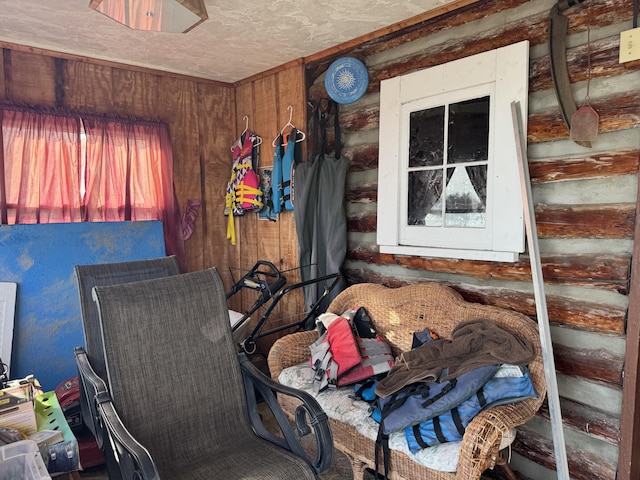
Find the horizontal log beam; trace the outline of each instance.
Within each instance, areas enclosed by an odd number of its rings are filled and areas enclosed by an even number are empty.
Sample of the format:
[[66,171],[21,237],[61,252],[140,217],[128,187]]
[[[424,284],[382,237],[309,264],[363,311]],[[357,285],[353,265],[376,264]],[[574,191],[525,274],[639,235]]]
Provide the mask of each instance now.
[[[501,47],[524,40],[529,40],[531,47],[548,42],[549,12],[543,12],[537,15],[525,18],[519,21],[512,21],[500,28],[463,38],[454,38],[421,52],[394,59],[386,63],[369,68],[369,78],[368,93],[378,92],[380,81]],[[618,63],[619,37],[612,37],[590,42],[589,47],[582,45],[567,49],[567,65],[570,81],[574,83],[586,79],[588,74],[587,61],[587,47],[590,51],[591,78],[616,75],[640,68],[640,64],[631,66]],[[591,28],[595,28],[629,20],[631,16],[632,3],[610,0],[591,5],[588,13],[585,8],[569,9],[562,13],[569,19],[568,36],[586,30],[588,23]],[[529,91],[533,92],[552,88],[548,56],[532,59],[530,66],[530,84]],[[433,33],[485,17],[485,7],[474,11],[456,12],[453,23],[451,17],[443,17],[430,22],[429,30]],[[309,88],[309,99],[315,101],[327,95],[323,82],[316,82]],[[375,53],[374,49],[365,47],[355,51],[352,55],[363,56]],[[403,39],[396,42],[384,42],[384,51],[414,38]],[[517,2],[500,2],[499,11],[517,6]],[[316,71],[313,78],[317,78],[323,70],[316,65],[309,66]],[[621,3],[628,3],[629,9],[621,8]],[[424,37],[424,31],[417,36]]]
[[[598,133],[604,133],[640,127],[640,93],[627,93],[599,99],[591,101],[591,106],[598,112],[599,118]],[[529,144],[568,139],[569,133],[564,123],[559,109],[555,109],[542,112],[530,113],[528,118],[527,139]]]
[[[378,168],[379,148],[378,142],[374,144],[369,144],[352,147],[343,148],[342,153],[344,157],[350,159],[349,172],[358,172],[377,169]],[[334,151],[332,147],[330,151]]]
[[[548,314],[550,321],[560,325],[564,325],[592,331],[619,334],[623,334],[625,330],[626,309],[614,306],[607,306],[594,302],[590,302],[552,295],[546,295]],[[492,289],[476,288],[466,285],[454,287],[469,301],[476,301],[518,311],[532,317],[536,315],[535,300],[533,294],[496,288]]]
[[347,202],[354,203],[377,203],[378,193],[378,187],[377,183],[375,184],[360,184],[347,188],[345,194],[345,198]]
[[[614,306],[604,306],[600,304],[551,295],[546,295],[549,320],[557,325],[564,325],[580,329],[606,333],[623,334],[625,330],[626,309]],[[510,289],[486,287],[477,287],[450,282],[440,282],[451,286],[455,289],[468,301],[491,305],[516,311],[532,317],[536,316],[536,306],[533,294],[518,291]],[[366,268],[352,269],[347,267],[344,272],[347,280],[351,283],[357,283],[370,282],[395,287],[427,280],[429,279],[412,278],[384,275]]]
[[532,184],[600,178],[621,175],[637,175],[640,158],[640,150],[633,150],[624,150],[569,158],[543,159],[529,161],[529,170]]
[[635,220],[635,204],[582,205],[548,205],[538,204],[535,208],[535,217],[539,238],[589,238],[612,239],[632,239]]
[[373,233],[377,231],[377,214],[366,212],[364,213],[351,213],[347,215],[347,228],[349,232],[369,233]]
[[554,354],[556,370],[566,375],[578,377],[586,378],[590,381],[601,383],[609,387],[621,389],[623,381],[624,358],[614,354],[606,350],[581,349],[571,348],[564,345],[554,345],[553,350]]
[[[635,204],[577,205],[551,205],[537,204],[535,208],[535,217],[539,238],[589,238],[612,239],[632,239],[635,219]],[[349,214],[347,219],[349,232],[373,233],[377,228],[377,213],[365,213]]]
[[[401,266],[410,270],[434,272],[463,275],[482,280],[495,280],[532,282],[531,267],[528,255],[522,254],[517,262],[503,262],[477,261],[446,258],[424,257],[384,254],[380,253],[378,248],[352,247],[347,254],[348,260],[361,261],[378,266]],[[565,256],[541,255],[542,273],[546,283],[608,289],[623,294],[628,294],[631,257],[627,255],[569,255]]]
[[[618,445],[618,441],[620,426],[620,420],[602,411],[589,406],[564,398],[560,398],[560,404],[563,424],[590,436],[607,442],[614,445]],[[546,399],[542,406],[538,412],[538,415],[548,421],[550,420],[550,414]]]
[[[601,457],[597,457],[590,453],[579,450],[575,448],[566,447],[568,468],[572,480],[615,480],[617,468],[616,464],[612,463]],[[524,427],[520,427],[512,447],[513,451],[551,470],[555,470],[556,466],[554,449],[552,440]]]

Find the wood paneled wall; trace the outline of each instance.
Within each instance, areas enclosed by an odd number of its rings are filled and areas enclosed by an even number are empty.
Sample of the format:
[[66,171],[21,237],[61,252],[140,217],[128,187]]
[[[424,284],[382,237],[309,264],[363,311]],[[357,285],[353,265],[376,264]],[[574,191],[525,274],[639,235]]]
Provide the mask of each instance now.
[[[260,166],[273,165],[273,140],[289,119],[288,105],[293,107],[292,123],[304,130],[306,125],[305,72],[301,59],[232,85],[5,43],[0,43],[0,101],[65,108],[82,112],[122,115],[165,120],[170,126],[173,145],[175,189],[183,211],[188,199],[200,200],[201,204],[193,235],[185,242],[186,269],[190,271],[216,266],[222,275],[227,288],[259,259],[270,261],[286,273],[289,284],[299,281],[295,225],[292,212],[282,212],[276,222],[260,221],[254,212],[235,219],[239,242],[234,247],[226,237],[227,217],[223,216],[226,186],[230,176],[232,162],[231,145],[244,128],[244,115],[248,116],[250,129],[263,137]],[[296,290],[286,296],[271,316],[266,328],[272,328],[298,320],[303,309],[302,291]],[[247,310],[257,298],[254,291],[243,291],[231,299],[230,306],[239,311]],[[266,337],[259,345],[265,353],[278,335]],[[252,318],[254,324],[263,309]]]
[[[289,120],[290,112],[287,107],[292,106],[292,124],[305,132],[307,115],[304,66],[301,61],[294,61],[278,68],[240,82],[236,86],[236,137],[245,129],[244,115],[248,117],[248,128],[261,137],[259,166],[263,167],[273,167],[274,148],[272,142]],[[277,221],[259,220],[257,213],[248,213],[236,219],[237,246],[232,247],[232,254],[234,275],[238,278],[258,260],[268,260],[284,273],[289,285],[299,282],[297,241],[293,211],[284,211],[279,214]],[[304,309],[302,290],[294,290],[284,297],[271,315],[263,331],[301,320]],[[257,298],[256,292],[246,289],[231,298],[230,306],[245,312]],[[270,346],[281,334],[266,336],[259,344],[259,351],[266,354]],[[254,325],[264,310],[260,310],[254,316],[250,325]]]
[[0,43],[2,54],[0,58],[0,100],[27,104],[66,108],[83,112],[123,115],[164,120],[169,124],[173,144],[174,180],[178,200],[183,210],[188,199],[200,200],[202,204],[193,235],[186,242],[186,268],[191,271],[208,267],[219,266],[228,283],[227,267],[232,254],[225,241],[225,222],[221,212],[230,165],[229,146],[235,132],[235,91],[233,85],[187,77],[14,45]]

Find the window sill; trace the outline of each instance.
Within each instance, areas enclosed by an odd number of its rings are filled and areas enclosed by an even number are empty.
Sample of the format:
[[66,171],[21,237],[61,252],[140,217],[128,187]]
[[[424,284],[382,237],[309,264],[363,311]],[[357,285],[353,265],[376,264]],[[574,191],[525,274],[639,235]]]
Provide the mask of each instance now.
[[379,248],[380,253],[405,255],[426,257],[449,258],[468,260],[507,262],[517,262],[519,257],[519,252],[494,251],[484,250],[466,250],[426,247],[404,246],[400,245],[398,246],[380,245]]

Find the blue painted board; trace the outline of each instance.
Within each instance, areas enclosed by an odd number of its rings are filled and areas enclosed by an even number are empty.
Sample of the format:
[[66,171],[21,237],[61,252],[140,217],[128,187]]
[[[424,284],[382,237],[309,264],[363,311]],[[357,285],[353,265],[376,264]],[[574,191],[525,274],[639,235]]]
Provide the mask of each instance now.
[[77,373],[73,352],[75,346],[84,346],[80,306],[74,270],[75,265],[97,264],[149,259],[165,256],[165,246],[161,221],[137,222],[76,223],[25,225],[0,225],[0,281],[14,282],[18,284],[10,378],[20,378],[33,373],[39,380],[45,392],[53,390],[62,382]]

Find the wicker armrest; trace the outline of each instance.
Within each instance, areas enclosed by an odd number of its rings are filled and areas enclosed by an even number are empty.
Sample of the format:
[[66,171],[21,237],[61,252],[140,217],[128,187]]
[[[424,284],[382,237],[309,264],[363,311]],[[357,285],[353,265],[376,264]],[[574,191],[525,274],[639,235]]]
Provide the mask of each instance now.
[[316,331],[303,331],[287,335],[277,340],[271,348],[268,355],[268,365],[271,376],[276,382],[283,369],[296,365],[309,360],[310,354],[309,346],[319,337]]
[[465,431],[461,447],[460,459],[457,478],[475,478],[486,469],[493,468],[498,457],[499,449],[503,437],[511,429],[523,424],[535,415],[543,400],[542,398],[537,398],[497,407],[481,412],[470,422]]

